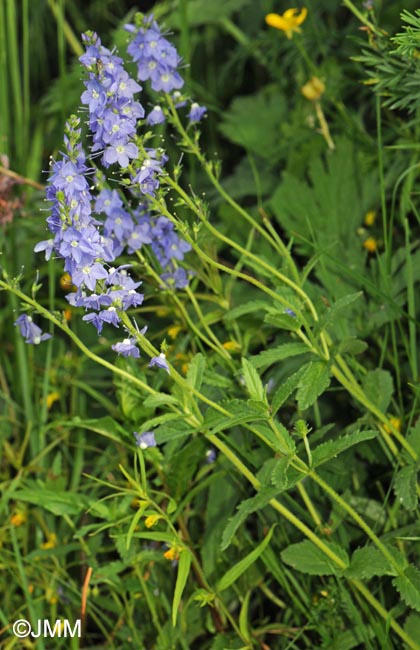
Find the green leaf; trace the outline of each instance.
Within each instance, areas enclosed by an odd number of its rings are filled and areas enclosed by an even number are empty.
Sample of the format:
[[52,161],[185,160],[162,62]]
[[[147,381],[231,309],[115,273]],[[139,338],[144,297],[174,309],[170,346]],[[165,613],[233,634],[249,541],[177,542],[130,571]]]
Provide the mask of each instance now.
[[131,540],[134,533],[137,525],[146,510],[149,506],[149,502],[145,502],[137,511],[134,516],[132,520],[127,534],[126,545],[126,549],[128,550],[130,546]]
[[184,418],[167,423],[164,423],[157,427],[154,431],[155,438],[157,443],[160,444],[179,438],[190,436],[198,430],[185,422]]
[[312,450],[312,459],[313,467],[316,467],[326,462],[331,459],[336,457],[343,452],[355,445],[368,440],[375,438],[377,434],[375,431],[367,430],[369,431],[357,431],[334,440],[331,440],[321,444]]
[[321,317],[318,324],[320,330],[321,329],[328,328],[336,319],[340,311],[348,306],[358,299],[363,295],[363,291],[358,291],[360,292],[345,295],[332,304]]
[[297,343],[287,343],[268,350],[266,350],[251,358],[250,360],[253,366],[256,368],[267,366],[290,357],[300,355],[308,352],[308,348],[305,344],[296,342]]
[[225,573],[223,577],[218,581],[216,589],[219,593],[220,592],[226,589],[234,583],[251,565],[255,563],[268,545],[271,539],[276,524],[274,524],[264,539],[261,544]]
[[394,490],[397,498],[406,510],[415,510],[418,504],[417,487],[417,482],[418,466],[415,464],[409,464],[398,471],[394,479]]
[[47,489],[37,482],[33,481],[28,481],[25,488],[18,490],[14,493],[14,499],[30,503],[37,506],[41,507],[57,516],[70,515],[77,515],[88,509],[88,500],[82,495],[77,493],[65,491],[59,491]]
[[262,490],[252,497],[241,502],[237,508],[237,510],[233,517],[230,518],[223,532],[221,546],[222,551],[226,550],[231,543],[236,532],[239,527],[247,518],[252,513],[265,507],[271,499],[275,497],[278,492],[276,488]]
[[197,353],[189,364],[186,379],[187,383],[199,391],[203,380],[203,376],[206,365],[206,360],[203,354]]
[[64,426],[83,428],[98,433],[103,436],[116,442],[120,442],[125,439],[129,438],[132,439],[132,433],[130,432],[109,416],[96,419],[82,419],[78,417],[64,423]]
[[378,549],[370,546],[356,549],[352,555],[350,565],[345,572],[345,576],[351,579],[369,579],[375,576],[396,575],[395,569],[391,566],[389,562]]
[[172,606],[172,623],[175,628],[177,619],[177,615],[181,599],[188,577],[190,569],[192,558],[191,552],[185,547],[180,554],[178,564],[178,570],[174,594]]
[[262,381],[253,365],[246,359],[242,357],[242,367],[244,379],[247,388],[251,399],[264,402],[266,401],[265,391],[263,385]]
[[378,408],[385,413],[390,403],[393,392],[393,380],[391,374],[387,371],[378,368],[367,373],[364,379],[363,386],[365,392],[370,401],[372,401]]
[[296,316],[289,315],[288,313],[281,312],[277,310],[273,310],[265,315],[264,322],[271,324],[281,329],[289,331],[295,331],[299,330],[302,324],[301,320]]
[[[242,147],[247,151],[269,160],[278,159],[281,148],[280,127],[286,112],[286,104],[284,95],[274,85],[265,87],[259,93],[235,98],[227,111],[224,112],[222,121],[219,128],[225,137],[232,142]],[[214,4],[210,3],[206,0],[207,5]],[[264,129],[260,128],[263,123]]]
[[303,373],[298,386],[297,397],[298,406],[300,410],[305,410],[314,403],[318,396],[322,394],[330,384],[330,370],[328,364],[322,361],[311,361],[305,367],[305,372]]
[[148,408],[155,408],[159,407],[163,405],[172,404],[178,404],[178,399],[172,395],[167,394],[163,393],[154,394],[150,395],[144,400],[143,405]]
[[[305,539],[305,541],[291,545],[284,550],[281,554],[281,559],[287,564],[299,571],[312,575],[338,575],[342,573],[342,569],[339,568],[335,562],[331,560],[328,556],[311,541]],[[349,561],[346,551],[336,544],[324,542],[324,544],[348,565]]]
[[249,422],[253,422],[266,419],[267,417],[260,407],[256,407],[256,402],[240,400],[231,400],[219,403],[231,413],[231,417],[221,414],[220,412],[209,409],[205,412],[204,427],[210,429],[212,434],[214,434],[237,425]]
[[299,384],[302,376],[306,370],[306,366],[302,366],[282,384],[279,387],[276,391],[273,397],[271,406],[273,415],[275,415],[279,409],[290,396]]
[[406,604],[413,609],[420,611],[420,571],[411,564],[405,571],[403,576],[399,576],[393,579],[393,584]]
[[224,316],[224,320],[228,321],[233,320],[239,317],[247,314],[257,312],[258,312],[259,316],[262,310],[267,310],[272,308],[272,304],[262,300],[255,300],[242,304],[229,310]]
[[251,646],[252,643],[250,636],[248,619],[249,611],[249,603],[251,594],[251,590],[248,590],[242,603],[241,609],[239,617],[239,628],[243,638],[247,640]]

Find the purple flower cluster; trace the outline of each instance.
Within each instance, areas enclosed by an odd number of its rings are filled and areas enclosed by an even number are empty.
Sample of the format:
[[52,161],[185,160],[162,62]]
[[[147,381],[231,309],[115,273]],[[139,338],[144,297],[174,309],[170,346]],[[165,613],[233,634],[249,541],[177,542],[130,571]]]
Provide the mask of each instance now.
[[99,194],[95,203],[95,212],[98,214],[105,213],[104,234],[106,238],[112,242],[112,250],[117,257],[126,249],[129,254],[141,249],[144,244],[150,244],[153,251],[163,271],[162,278],[163,286],[173,288],[185,288],[188,283],[189,274],[182,268],[174,267],[174,261],[182,261],[185,253],[190,250],[191,246],[177,235],[171,221],[163,216],[153,217],[147,209],[147,204],[141,204],[138,209],[130,213],[125,209],[120,196],[116,190],[103,189]]
[[86,46],[86,52],[79,59],[88,72],[88,79],[84,82],[86,89],[81,98],[82,103],[88,106],[89,114],[89,127],[93,137],[92,151],[103,151],[102,162],[107,167],[112,164],[117,163],[123,168],[127,167],[131,159],[136,159],[139,150],[133,140],[136,133],[137,120],[144,116],[144,110],[140,103],[134,100],[134,94],[141,90],[141,86],[131,79],[123,66],[123,61],[102,45],[96,33],[88,32],[81,36]]
[[183,86],[184,82],[177,69],[182,61],[176,49],[162,34],[160,28],[152,16],[148,17],[139,15],[139,26],[125,25],[125,29],[135,35],[127,49],[133,60],[137,65],[137,71],[138,79],[142,81],[150,80],[152,89],[158,92],[162,91],[168,93]]
[[[134,35],[127,48],[128,53],[137,66],[137,77],[140,82],[150,80],[151,88],[157,92],[173,93],[172,97],[176,108],[185,106],[187,102],[185,98],[180,97],[179,89],[183,87],[184,81],[178,71],[182,61],[175,47],[166,39],[157,23],[152,16],[145,16],[138,13],[136,16],[135,25],[129,24],[125,25],[125,29]],[[146,119],[147,124],[152,125],[160,124],[165,121],[165,115],[160,105],[156,105],[148,115]],[[193,102],[187,116],[192,124],[201,120],[208,109]]]
[[89,171],[80,143],[79,119],[72,116],[66,126],[66,153],[62,153],[62,159],[53,163],[52,170],[48,181],[47,200],[52,203],[51,214],[47,221],[49,228],[53,235],[51,239],[40,242],[35,247],[36,252],[45,250],[47,260],[54,251],[58,257],[64,259],[64,269],[70,274],[72,282],[77,288],[76,292],[70,293],[66,297],[71,305],[84,308],[88,313],[82,319],[94,324],[98,332],[102,331],[104,322],[118,327],[120,322],[119,313],[142,303],[144,296],[136,291],[142,282],[135,282],[127,272],[127,266],[114,267],[109,264],[114,261],[119,251],[109,229],[102,234],[99,227],[103,224],[92,216],[93,199],[86,176]]

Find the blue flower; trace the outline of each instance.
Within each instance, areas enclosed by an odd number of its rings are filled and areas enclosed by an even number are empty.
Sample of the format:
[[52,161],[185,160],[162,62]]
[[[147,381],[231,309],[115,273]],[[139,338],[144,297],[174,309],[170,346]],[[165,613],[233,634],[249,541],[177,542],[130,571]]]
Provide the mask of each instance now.
[[147,116],[146,119],[146,123],[151,126],[163,123],[166,119],[162,108],[158,105],[157,104]]
[[37,345],[41,342],[51,338],[51,335],[47,333],[42,333],[41,328],[34,323],[31,317],[26,314],[22,314],[14,323],[15,326],[18,326],[21,334],[25,339],[25,343]]
[[150,17],[144,16],[141,27],[136,27],[130,24],[124,28],[135,36],[127,47],[127,51],[137,65],[137,76],[140,81],[150,80],[152,89],[156,91],[163,91],[168,93],[183,86],[184,82],[177,69],[182,61],[176,49],[162,34],[158,24]]
[[163,353],[161,353],[157,356],[152,358],[148,365],[148,367],[152,367],[156,366],[165,370],[169,373],[169,368],[168,364],[166,360],[166,355]]
[[200,106],[197,102],[192,102],[190,110],[187,116],[189,119],[191,123],[199,122],[205,114],[207,112],[207,108],[203,106]]
[[136,439],[136,445],[140,447],[141,449],[145,449],[149,447],[156,447],[157,443],[155,439],[154,433],[150,431],[142,433],[134,432],[134,435]]
[[117,344],[111,346],[113,350],[122,355],[126,357],[131,356],[136,358],[140,357],[140,352],[136,345],[136,340],[133,338],[126,338],[121,342],[115,343]]

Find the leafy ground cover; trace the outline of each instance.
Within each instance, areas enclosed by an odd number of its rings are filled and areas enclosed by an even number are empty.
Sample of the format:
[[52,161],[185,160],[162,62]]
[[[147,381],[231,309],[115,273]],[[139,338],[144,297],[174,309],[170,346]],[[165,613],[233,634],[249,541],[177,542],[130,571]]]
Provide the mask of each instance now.
[[[183,0],[142,3],[23,2],[0,6],[1,276],[0,280],[1,526],[1,572],[0,643],[2,648],[142,648],[161,650],[322,649],[328,650],[420,648],[420,601],[418,479],[420,445],[417,290],[420,276],[418,177],[420,11],[411,2],[309,2],[298,9],[267,0]],[[53,634],[35,634],[39,620],[56,624]],[[64,635],[65,625],[80,621],[80,634]],[[34,635],[13,627],[17,620],[30,622]]]

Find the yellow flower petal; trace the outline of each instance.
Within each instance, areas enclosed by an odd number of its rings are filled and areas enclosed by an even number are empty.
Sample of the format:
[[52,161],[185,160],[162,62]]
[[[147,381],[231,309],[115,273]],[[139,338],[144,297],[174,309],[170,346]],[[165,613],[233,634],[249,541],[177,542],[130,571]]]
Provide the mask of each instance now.
[[41,550],[42,549],[51,549],[57,546],[57,538],[55,533],[52,533],[48,535],[47,541],[40,545]]
[[364,218],[364,224],[369,227],[373,225],[376,219],[376,212],[373,210],[367,212]]
[[291,39],[294,32],[299,32],[301,31],[299,26],[303,23],[307,16],[308,11],[306,8],[302,8],[300,12],[295,8],[290,8],[281,15],[273,13],[266,15],[265,22],[270,26],[285,32],[287,38]]
[[377,250],[377,242],[375,238],[371,237],[368,237],[363,244],[363,246],[368,252],[373,253]]
[[157,522],[161,517],[160,515],[149,515],[145,520],[145,524],[147,528],[150,528],[156,524]]

